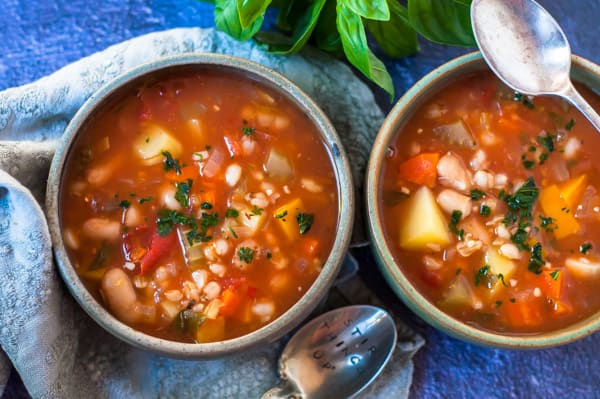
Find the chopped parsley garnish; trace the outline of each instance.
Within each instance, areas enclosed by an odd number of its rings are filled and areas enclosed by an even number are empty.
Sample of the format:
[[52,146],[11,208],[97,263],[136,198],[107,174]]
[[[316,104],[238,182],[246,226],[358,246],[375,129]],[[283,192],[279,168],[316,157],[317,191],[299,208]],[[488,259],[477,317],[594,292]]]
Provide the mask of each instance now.
[[486,196],[485,192],[482,191],[478,189],[472,189],[470,193],[471,199],[476,201]]
[[237,218],[239,215],[239,211],[233,208],[228,208],[225,213],[225,217],[228,218]]
[[157,231],[160,236],[165,236],[169,234],[173,229],[177,225],[189,226],[195,229],[196,225],[196,220],[192,217],[187,216],[183,213],[172,210],[163,209],[158,212],[158,216],[156,220],[157,226]]
[[177,175],[181,175],[181,167],[178,160],[174,159],[170,153],[170,152],[166,151],[162,151],[161,154],[165,157],[163,169],[168,172],[168,171],[173,170],[175,171]]
[[505,287],[507,287],[508,286],[505,281],[504,275],[501,273],[497,274],[498,278]]
[[208,210],[212,209],[213,207],[213,205],[211,203],[207,202],[202,202],[201,205],[201,209]]
[[528,170],[532,169],[535,165],[535,161],[527,159],[525,154],[524,153],[521,157],[522,163],[524,168]]
[[515,303],[516,301],[516,299],[515,298],[511,298],[508,300],[512,303]]
[[486,204],[482,204],[480,208],[480,214],[485,217],[486,217],[490,216],[491,212],[491,208],[487,205]]
[[515,92],[514,95],[513,100],[519,102],[520,102],[529,109],[533,109],[534,105],[530,98],[518,92]]
[[238,256],[240,260],[248,264],[251,263],[254,257],[254,250],[248,247],[240,247],[238,251]]
[[565,125],[565,129],[569,131],[575,126],[575,121],[572,117],[569,122]]
[[579,250],[582,254],[587,254],[590,249],[592,248],[592,244],[590,243],[584,243],[580,245]]
[[147,196],[149,197],[143,197],[138,200],[139,205],[140,204],[144,204],[143,203],[151,201],[154,198],[151,196]]
[[257,216],[259,216],[263,213],[264,209],[262,208],[260,208],[255,205],[254,205],[251,211],[251,214]]
[[283,210],[283,211],[276,214],[275,217],[275,218],[279,219],[283,219],[286,215],[287,217],[288,212],[287,210]]
[[119,204],[120,207],[126,209],[130,207],[131,205],[130,201],[126,200],[122,200]]
[[123,233],[127,233],[129,231],[129,227],[127,226],[123,226],[122,231]]
[[559,277],[560,270],[556,270],[554,271],[549,273],[551,277],[554,281],[557,281]]
[[298,224],[300,234],[303,235],[309,231],[314,221],[314,214],[304,213],[298,213],[296,216],[296,220]]
[[228,226],[228,228],[230,232],[234,238],[238,238],[238,236],[236,232],[235,232],[231,226]]
[[546,232],[551,233],[557,228],[556,224],[554,223],[554,219],[551,217],[546,217],[542,215],[538,215],[541,221],[540,227]]
[[528,240],[528,233],[525,229],[526,225],[524,223],[523,225],[519,225],[519,226],[513,235],[511,235],[511,241],[516,244],[519,250],[524,251],[529,250],[529,246],[527,242]]
[[500,192],[499,197],[502,200],[507,204],[509,209],[504,218],[505,225],[508,225],[517,221],[527,220],[531,220],[533,207],[538,196],[538,188],[536,187],[534,179],[531,176],[513,195],[509,195],[502,191]]
[[131,192],[130,194],[129,192],[129,196],[132,198],[136,196],[136,193]]
[[498,307],[501,306],[503,303],[503,301],[499,300],[498,299],[495,303],[497,308]]
[[150,142],[150,138],[148,137],[146,137],[145,140],[146,143],[149,143]]
[[476,272],[474,282],[475,286],[477,286],[481,283],[482,279],[486,278],[487,277],[490,270],[490,265],[487,265],[487,264],[482,267]]
[[269,259],[273,258],[272,257],[272,253],[271,252],[267,252],[266,254],[266,258]]
[[191,230],[186,233],[186,237],[191,246],[195,242],[207,242],[211,240],[212,236],[208,234],[208,229],[217,225],[218,223],[218,215],[216,212],[212,213],[208,213],[202,212],[200,220],[200,226],[194,225]]
[[255,131],[255,128],[253,127],[245,126],[241,128],[242,132],[245,136],[250,136],[254,135]]
[[450,221],[448,226],[450,231],[456,235],[458,239],[458,240],[462,241],[463,239],[464,233],[464,229],[459,230],[457,226],[460,221],[462,217],[462,212],[458,210],[453,210],[451,216]]
[[546,151],[550,153],[554,151],[554,136],[550,134],[545,135],[547,136],[540,136],[536,137],[536,141],[545,148]]
[[189,205],[189,194],[194,180],[188,178],[185,182],[180,182],[176,183],[177,190],[174,197],[180,203],[183,208],[187,208]]
[[545,262],[542,256],[542,246],[538,241],[531,249],[530,257],[528,265],[528,270],[536,274],[541,274],[542,270],[540,269],[544,266]]
[[529,151],[530,152],[536,152],[537,148],[536,146],[532,145],[531,146],[530,145],[528,149]]
[[459,275],[462,271],[462,270],[461,268],[457,268],[455,272],[455,275]]
[[539,162],[540,165],[544,164],[547,159],[548,159],[549,155],[547,152],[544,152],[540,154],[538,158]]

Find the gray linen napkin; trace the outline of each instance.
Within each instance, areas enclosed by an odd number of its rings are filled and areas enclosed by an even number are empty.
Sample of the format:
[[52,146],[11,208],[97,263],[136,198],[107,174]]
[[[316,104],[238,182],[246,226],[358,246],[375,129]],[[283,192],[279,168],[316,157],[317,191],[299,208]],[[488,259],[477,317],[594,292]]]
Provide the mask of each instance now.
[[[283,347],[281,342],[224,359],[194,362],[170,359],[133,348],[111,336],[94,323],[75,303],[60,280],[53,264],[47,224],[41,207],[49,165],[56,144],[69,120],[84,101],[100,86],[127,69],[169,54],[204,51],[234,55],[250,59],[275,69],[292,80],[319,103],[334,123],[352,160],[353,172],[357,187],[361,187],[370,146],[382,119],[382,113],[376,105],[372,94],[347,66],[311,49],[292,57],[277,57],[264,52],[254,43],[238,43],[213,29],[173,29],[147,35],[121,43],[70,65],[34,83],[0,92],[0,396],[7,381],[11,363],[19,373],[32,397],[63,398],[80,397],[135,398],[167,397],[222,398],[258,397],[277,381],[277,357]],[[362,397],[407,397],[412,377],[412,356],[424,343],[423,339],[398,320],[399,341],[390,365]],[[328,302],[329,308],[349,303],[379,303],[357,277],[352,275],[336,284]],[[360,216],[353,241],[356,245],[366,241]]]

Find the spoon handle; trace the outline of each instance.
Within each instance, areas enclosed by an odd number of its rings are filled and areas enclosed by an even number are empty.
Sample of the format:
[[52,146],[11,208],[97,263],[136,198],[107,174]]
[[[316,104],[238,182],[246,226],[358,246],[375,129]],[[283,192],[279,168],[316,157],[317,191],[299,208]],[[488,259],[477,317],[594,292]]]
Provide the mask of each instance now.
[[562,97],[568,101],[580,111],[589,121],[596,129],[600,133],[600,116],[583,97],[575,88],[571,83],[566,89],[561,93]]

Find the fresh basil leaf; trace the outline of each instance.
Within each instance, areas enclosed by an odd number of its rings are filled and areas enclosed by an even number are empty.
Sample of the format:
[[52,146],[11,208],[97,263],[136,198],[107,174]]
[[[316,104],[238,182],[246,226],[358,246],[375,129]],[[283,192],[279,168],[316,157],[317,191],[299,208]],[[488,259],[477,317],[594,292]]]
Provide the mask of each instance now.
[[[295,24],[293,29],[291,45],[284,40],[274,41],[273,35],[270,35],[271,43],[268,42],[268,50],[273,53],[284,55],[292,54],[300,50],[306,43],[310,37],[315,27],[322,9],[326,0],[313,0],[308,5],[295,2],[295,4],[301,6],[302,12],[297,15]],[[257,40],[265,42],[265,36],[260,33],[256,36]]]
[[365,18],[374,20],[387,21],[390,19],[390,11],[386,0],[339,0],[339,2],[346,6],[355,13]]
[[322,50],[333,53],[337,53],[342,51],[341,40],[336,24],[336,0],[327,0],[322,10],[318,21],[314,31],[314,36],[317,46]]
[[419,50],[416,31],[408,24],[408,13],[406,9],[395,0],[387,0],[391,15],[389,21],[366,20],[367,27],[383,52],[390,57],[394,58],[398,58],[413,54]]
[[394,88],[392,80],[385,66],[371,51],[368,46],[365,30],[361,16],[355,13],[341,2],[339,2],[336,7],[337,13],[336,23],[341,39],[344,52],[349,62],[362,72],[366,76],[389,93],[392,100],[394,93]]
[[294,23],[294,19],[298,17],[293,13],[301,11],[298,6],[294,6],[298,3],[303,3],[303,0],[291,0],[280,6],[280,10],[277,16],[276,23],[277,28],[282,31],[287,32],[291,32],[293,28]]
[[408,16],[410,24],[416,31],[427,39],[431,41],[443,44],[454,45],[469,47],[476,47],[476,43],[472,31],[469,6],[463,5],[464,1],[459,2],[446,0],[408,0]]
[[260,18],[264,18],[264,15],[267,9],[271,2],[271,0],[237,0],[237,7],[238,13],[240,17],[240,21],[242,28],[246,29],[252,25],[256,21]]
[[238,40],[243,41],[249,40],[261,27],[265,16],[258,17],[252,24],[245,28],[241,25],[240,16],[238,12],[237,0],[215,0],[215,10],[214,12],[215,24],[218,29]]

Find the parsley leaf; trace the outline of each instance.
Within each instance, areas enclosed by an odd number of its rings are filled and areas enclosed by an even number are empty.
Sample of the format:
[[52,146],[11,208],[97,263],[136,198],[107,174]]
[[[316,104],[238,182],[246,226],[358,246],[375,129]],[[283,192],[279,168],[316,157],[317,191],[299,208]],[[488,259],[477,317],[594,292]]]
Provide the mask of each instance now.
[[531,249],[530,257],[528,265],[528,270],[536,274],[541,274],[542,272],[541,268],[545,265],[545,261],[542,257],[542,246],[538,241]]
[[179,175],[181,174],[181,167],[178,160],[174,159],[170,153],[170,152],[166,151],[162,151],[161,153],[165,158],[163,167],[165,171],[175,170],[176,174]]
[[482,279],[486,278],[487,277],[490,270],[490,265],[487,265],[487,264],[482,267],[476,272],[474,282],[475,286],[477,286],[481,283]]
[[254,135],[255,131],[255,128],[253,127],[245,126],[241,128],[242,132],[245,136],[250,136]]
[[558,281],[559,273],[560,275],[560,270],[554,270],[553,272],[549,273],[551,277],[554,281]]
[[569,131],[575,126],[575,121],[572,117],[569,122],[565,125],[565,129]]
[[540,227],[545,231],[549,233],[552,233],[557,227],[552,217],[546,217],[542,215],[538,215],[541,221]]
[[151,201],[154,198],[151,196],[147,196],[149,197],[143,197],[138,200],[139,205],[140,204],[144,204],[143,203]]
[[456,234],[458,239],[458,240],[462,241],[463,239],[464,234],[464,230],[462,229],[459,230],[457,226],[462,216],[462,212],[458,210],[454,210],[453,212],[452,210],[451,218],[448,226],[450,231]]
[[131,205],[130,201],[126,200],[122,200],[119,204],[120,207],[126,209],[128,209]]
[[590,249],[592,248],[592,244],[590,243],[584,243],[580,245],[579,250],[582,254],[587,254]]
[[211,203],[207,202],[202,202],[201,205],[201,209],[208,210],[212,209],[213,207],[213,205]]
[[545,135],[547,136],[540,136],[536,137],[536,141],[541,145],[550,153],[554,151],[554,136],[550,134]]
[[180,203],[183,208],[187,208],[189,205],[189,194],[194,180],[188,178],[185,182],[180,182],[176,183],[177,190],[174,197]]
[[304,213],[298,213],[296,216],[296,220],[299,226],[299,230],[301,235],[303,235],[309,231],[314,221],[314,214]]
[[526,219],[531,220],[533,207],[538,196],[539,191],[535,184],[535,180],[531,177],[512,195],[508,195],[502,191],[499,196],[508,206],[509,209],[504,218],[504,223],[507,225],[515,222],[518,220]]
[[486,217],[490,216],[491,212],[491,208],[487,205],[486,204],[482,204],[480,208],[480,214],[485,217]]
[[275,218],[279,219],[283,219],[286,215],[287,217],[288,212],[287,210],[283,210],[283,211],[276,214],[275,217]]
[[473,189],[472,191],[471,189],[470,195],[471,199],[476,201],[486,196],[485,192],[482,191],[478,189]]
[[255,205],[254,205],[251,211],[251,214],[257,216],[259,216],[263,213],[264,209],[262,208],[260,208]]
[[238,256],[240,260],[248,264],[252,262],[254,257],[254,250],[248,247],[240,247],[238,251]]
[[228,208],[225,213],[225,217],[228,218],[237,218],[239,215],[239,211],[233,208]]

